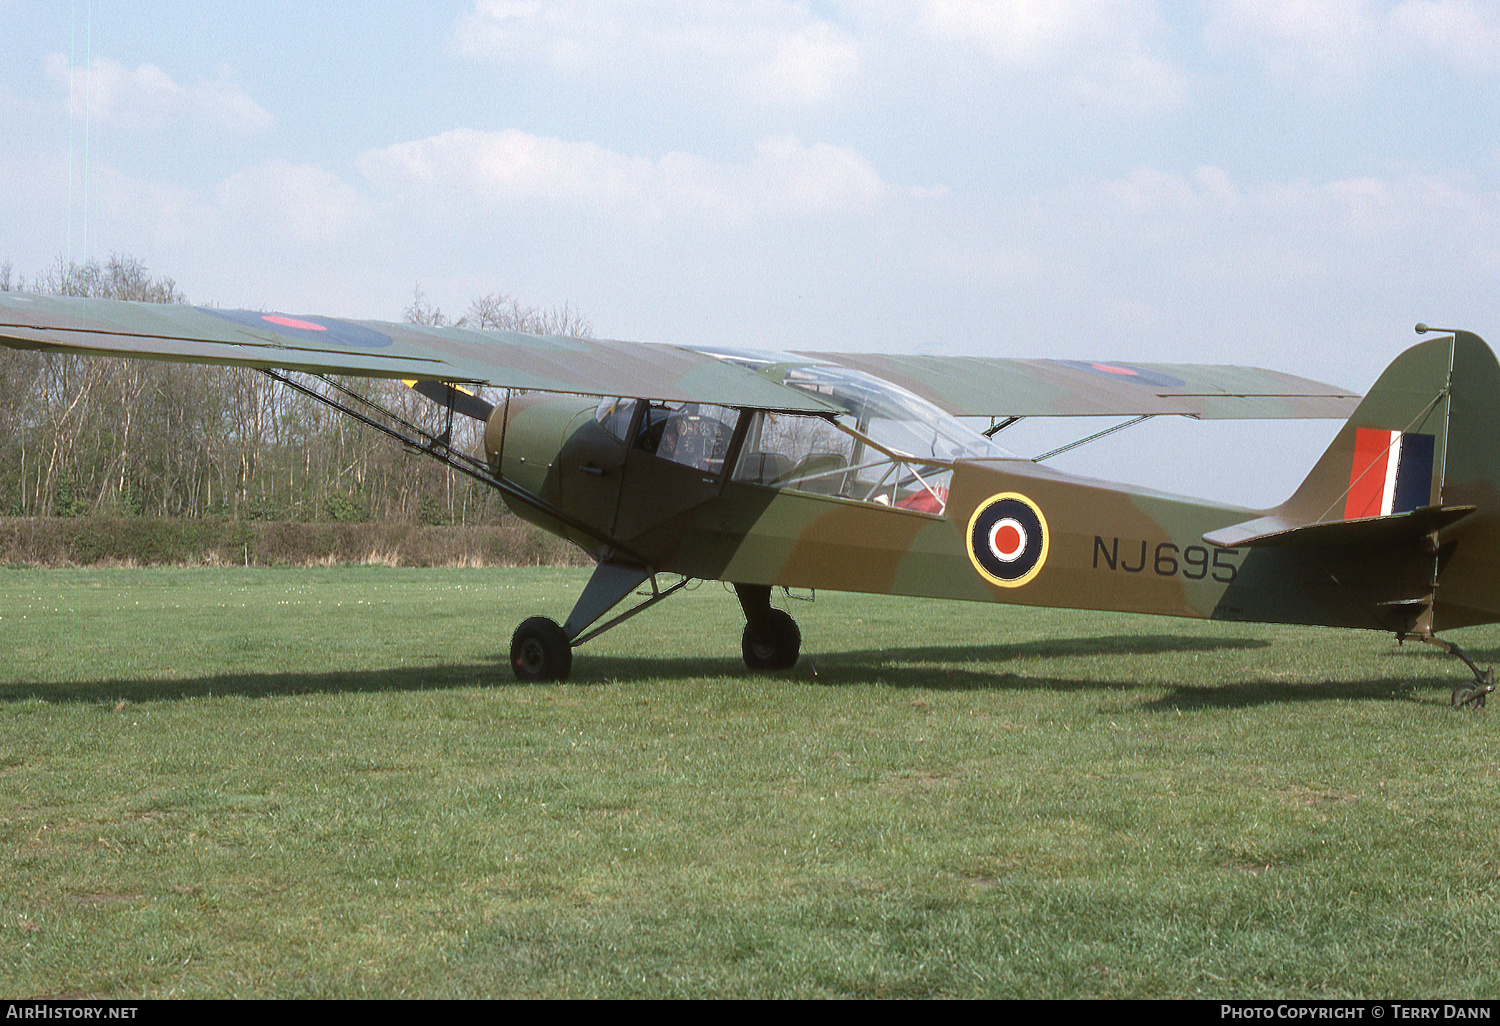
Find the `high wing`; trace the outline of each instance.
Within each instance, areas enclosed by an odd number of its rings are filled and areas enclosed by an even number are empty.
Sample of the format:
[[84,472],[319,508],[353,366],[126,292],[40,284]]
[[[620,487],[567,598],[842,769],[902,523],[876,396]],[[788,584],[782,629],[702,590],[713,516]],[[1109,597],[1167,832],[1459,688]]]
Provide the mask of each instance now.
[[1249,419],[1347,417],[1359,398],[1347,390],[1279,372],[1230,366],[829,353],[782,354],[751,362],[671,345],[571,338],[177,305],[42,296],[0,292],[0,344],[16,348],[376,377],[477,384],[542,391],[622,396],[768,410],[830,413],[838,410],[813,392],[782,384],[787,363],[813,361],[860,371],[905,388],[955,416],[1057,416],[1175,414],[1204,418]]
[[164,304],[38,296],[0,292],[0,343],[15,348],[361,376],[480,384],[530,390],[702,402],[725,406],[822,413],[836,409],[806,391],[785,387],[742,367],[674,346],[473,330]]
[[953,416],[1118,416],[1172,414],[1207,419],[1347,418],[1359,403],[1359,394],[1298,376],[1258,368],[1221,365],[1163,364],[946,356],[850,354],[820,352],[801,354],[874,375],[918,394]]

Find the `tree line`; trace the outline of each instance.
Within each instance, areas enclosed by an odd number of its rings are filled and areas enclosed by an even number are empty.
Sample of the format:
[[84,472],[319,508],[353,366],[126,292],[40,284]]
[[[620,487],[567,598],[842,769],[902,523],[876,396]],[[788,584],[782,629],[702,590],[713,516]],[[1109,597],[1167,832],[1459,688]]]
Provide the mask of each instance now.
[[[0,514],[23,517],[104,515],[347,522],[374,520],[430,524],[484,525],[500,522],[504,507],[491,490],[253,369],[0,349]],[[103,263],[59,260],[29,280],[14,276],[10,263],[0,263],[0,290],[165,303],[187,302],[171,277],[155,277],[134,257],[113,256]],[[571,305],[541,311],[500,292],[479,298],[455,321],[429,305],[419,287],[404,314],[408,322],[591,337],[592,327]],[[347,383],[413,423],[436,426],[441,410],[399,382],[361,378]],[[483,426],[460,416],[455,421],[453,448],[476,452]]]

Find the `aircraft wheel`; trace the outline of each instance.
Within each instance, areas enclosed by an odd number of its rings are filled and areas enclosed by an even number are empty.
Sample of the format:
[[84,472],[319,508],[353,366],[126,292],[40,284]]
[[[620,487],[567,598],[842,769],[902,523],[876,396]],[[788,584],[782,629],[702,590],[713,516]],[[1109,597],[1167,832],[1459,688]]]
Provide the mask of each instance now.
[[743,634],[742,649],[745,663],[751,670],[778,670],[789,669],[796,663],[800,650],[800,631],[794,619],[783,610],[771,609],[764,621],[763,630],[757,633],[748,622]]
[[511,664],[517,678],[523,681],[562,681],[567,679],[571,670],[571,644],[565,632],[557,623],[547,617],[532,617],[523,622],[513,634],[510,652]]

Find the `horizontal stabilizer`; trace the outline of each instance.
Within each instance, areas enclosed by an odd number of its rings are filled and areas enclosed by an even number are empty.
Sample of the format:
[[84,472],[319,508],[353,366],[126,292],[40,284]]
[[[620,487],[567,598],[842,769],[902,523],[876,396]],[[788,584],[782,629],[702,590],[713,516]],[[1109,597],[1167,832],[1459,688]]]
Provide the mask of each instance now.
[[1212,545],[1223,548],[1289,546],[1385,545],[1411,540],[1453,524],[1473,512],[1476,506],[1429,506],[1391,515],[1308,524],[1300,524],[1275,515],[1261,517],[1204,534],[1202,539]]

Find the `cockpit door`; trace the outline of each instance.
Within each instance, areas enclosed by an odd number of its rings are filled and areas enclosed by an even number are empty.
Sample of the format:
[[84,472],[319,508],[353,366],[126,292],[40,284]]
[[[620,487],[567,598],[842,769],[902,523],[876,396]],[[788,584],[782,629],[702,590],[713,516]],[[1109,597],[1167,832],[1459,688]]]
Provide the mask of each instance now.
[[666,523],[679,514],[719,496],[735,451],[739,410],[693,403],[671,405],[643,403],[636,422],[635,433],[625,456],[624,482],[615,525],[618,538],[628,540]]
[[637,403],[629,399],[606,399],[594,410],[580,413],[565,433],[565,440],[556,460],[562,504],[582,521],[607,536],[614,537],[627,456],[626,440],[631,429]]

